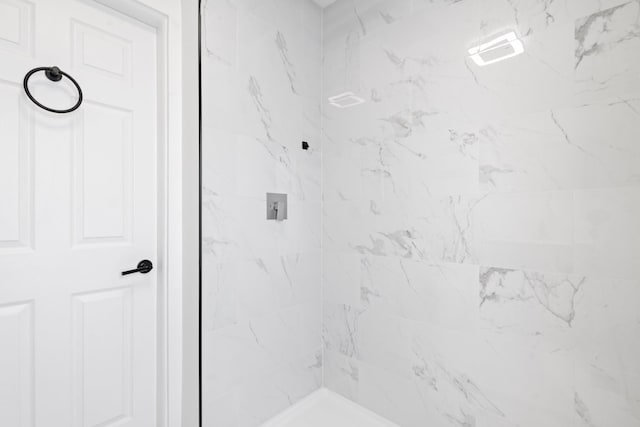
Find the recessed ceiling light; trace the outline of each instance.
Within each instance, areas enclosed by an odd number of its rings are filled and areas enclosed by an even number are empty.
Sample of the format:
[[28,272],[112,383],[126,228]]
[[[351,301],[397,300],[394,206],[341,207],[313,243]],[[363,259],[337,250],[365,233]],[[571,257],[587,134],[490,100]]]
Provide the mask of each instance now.
[[328,98],[329,104],[339,108],[346,108],[355,106],[364,103],[365,101],[363,98],[359,97],[352,92],[345,92]]
[[495,38],[490,41],[474,47],[468,50],[471,59],[479,66],[484,66],[508,59],[523,53],[524,51],[524,46],[521,40],[516,36],[515,32],[512,31]]

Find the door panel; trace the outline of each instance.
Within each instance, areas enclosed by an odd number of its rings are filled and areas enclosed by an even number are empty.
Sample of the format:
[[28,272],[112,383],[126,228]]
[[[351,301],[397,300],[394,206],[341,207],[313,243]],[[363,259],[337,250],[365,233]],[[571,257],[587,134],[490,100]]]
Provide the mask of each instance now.
[[19,427],[32,425],[34,404],[33,395],[33,302],[21,302],[0,307],[0,340],[2,347],[0,354],[0,395],[0,426],[14,426]]
[[[155,427],[156,423],[157,369],[157,277],[159,261],[157,243],[157,166],[156,33],[152,28],[88,0],[0,0],[0,133],[0,347],[0,426],[82,427],[93,426]],[[28,100],[22,90],[22,78],[32,67],[56,65],[80,82],[86,101],[74,113],[59,115],[41,110]],[[75,104],[76,90],[66,79],[56,84],[38,73],[29,81],[33,94],[46,105],[65,107]],[[141,259],[151,259],[157,267],[149,273],[122,277],[121,272],[135,267]]]
[[14,51],[17,53],[30,54],[33,40],[33,27],[32,23],[33,11],[33,6],[30,2],[18,0],[0,0],[0,46],[5,49]]
[[106,78],[127,83],[131,83],[132,40],[119,36],[101,28],[91,26],[74,20],[72,24],[74,50],[73,55],[74,67],[82,68],[99,73]]
[[73,365],[75,382],[73,386],[75,393],[74,400],[78,403],[75,415],[76,425],[87,426],[108,425],[115,422],[121,422],[132,418],[132,390],[133,386],[132,369],[132,308],[131,287],[94,292],[73,297],[73,334],[72,347],[74,352]]
[[[88,101],[80,113],[80,120],[74,141],[74,180],[76,184],[74,195],[74,216],[75,244],[131,243],[131,224],[133,211],[132,200],[132,183],[133,179],[132,160],[132,132],[133,112]],[[104,176],[109,176],[110,180],[105,180]]]
[[[32,134],[31,129],[33,124],[31,115],[21,114],[22,104],[22,87],[12,82],[0,81],[0,124],[5,141],[0,147],[0,253],[14,252],[18,248],[29,248],[31,244],[31,202],[32,198],[31,177],[32,172],[31,163]],[[2,248],[13,248],[8,250]]]

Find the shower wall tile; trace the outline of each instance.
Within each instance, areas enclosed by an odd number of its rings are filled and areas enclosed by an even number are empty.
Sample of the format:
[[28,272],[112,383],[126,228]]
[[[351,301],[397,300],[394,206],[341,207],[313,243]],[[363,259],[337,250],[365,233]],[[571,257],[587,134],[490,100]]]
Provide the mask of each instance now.
[[489,193],[479,202],[474,210],[475,229],[479,248],[479,259],[482,264],[496,266],[531,269],[545,271],[573,272],[574,237],[573,232],[573,193],[568,191],[514,193]]
[[[211,398],[207,405],[203,407],[204,418],[213,425],[250,427],[263,424],[263,420],[271,417],[274,410],[279,412],[288,408],[292,401],[297,401],[316,390],[321,379],[321,353],[319,349],[318,351],[279,367],[264,374],[257,374],[251,380],[228,389],[226,394],[218,398]],[[205,384],[204,391],[213,396],[213,390],[209,390]]]
[[[472,212],[478,202],[476,198],[452,195],[447,197],[432,197],[425,192],[422,199],[390,197],[386,199],[379,198],[356,202],[324,202],[323,207],[324,212],[323,227],[323,250],[330,252],[346,252],[354,254],[384,256],[396,256],[404,258],[431,261],[470,263],[476,259],[477,253],[472,227],[473,217]],[[351,223],[347,218],[358,218],[358,224]]]
[[316,303],[321,298],[320,287],[320,266],[317,261],[321,255],[319,251],[286,256],[273,255],[246,261],[222,262],[210,262],[203,265],[203,274],[209,285],[203,295],[206,309],[203,326],[208,330],[213,330],[247,320],[266,315],[275,311],[305,303]]
[[360,363],[361,376],[359,381],[360,387],[358,394],[359,398],[359,403],[368,408],[375,408],[378,413],[388,419],[392,419],[401,426],[416,427],[424,424],[420,421],[425,419],[426,408],[415,386],[410,379],[395,375],[387,371],[365,363]]
[[[229,427],[256,427],[318,388],[322,382],[321,303],[321,111],[319,100],[321,89],[321,10],[310,0],[208,0],[203,2],[202,78],[203,128],[202,155],[202,209],[203,397],[204,426]],[[288,193],[288,221],[266,221],[266,192]],[[309,142],[310,150],[302,150],[302,140]]]
[[629,88],[636,86],[630,91],[633,95],[638,95],[638,72],[640,65],[635,61],[630,61],[630,56],[640,48],[640,4],[636,1],[629,1],[607,9],[582,17],[575,22],[575,38],[576,42],[575,59],[576,78],[581,81],[589,80],[599,82],[601,89],[605,89],[613,95],[624,96],[629,95]]
[[[477,323],[477,315],[475,309],[480,302],[474,285],[478,275],[478,266],[459,264],[449,264],[431,265],[423,262],[381,257],[368,257],[362,261],[363,265],[362,298],[364,305],[371,311],[412,321],[416,321],[438,326],[444,329],[455,331],[459,330],[472,331]],[[404,281],[397,281],[398,277],[403,277]]]
[[[378,315],[372,307],[367,311],[329,305],[325,325],[337,333],[333,335],[325,328],[325,385],[371,408],[403,425],[424,425],[425,418],[435,425],[477,424],[500,425],[572,425],[587,411],[593,419],[608,416],[632,427],[637,396],[634,392],[637,364],[633,360],[639,350],[632,337],[638,333],[638,314],[634,303],[637,299],[639,282],[481,267],[478,280],[482,300],[479,310],[480,319],[468,324],[468,328],[448,328],[434,322],[409,322],[384,314]],[[591,395],[595,406],[583,411],[584,395]],[[382,338],[376,343],[370,340],[377,335]],[[611,318],[612,310],[617,313],[615,320]]]
[[[240,413],[238,394],[230,392],[229,394],[217,399],[208,399],[208,403],[202,407],[202,418],[207,421],[210,425],[219,425],[237,427],[239,424],[238,413]],[[208,385],[209,384],[203,383],[203,394],[209,394]]]
[[361,297],[361,258],[359,255],[346,253],[331,253],[324,254],[323,258],[322,281],[322,297],[327,301],[334,304],[343,304],[355,307],[360,307]]
[[[509,370],[509,363],[515,363],[514,372],[526,359],[527,369],[535,369],[541,355],[555,355],[542,366],[546,370],[558,369],[559,382],[549,386],[556,390],[565,390],[562,395],[557,395],[558,402],[576,410],[570,415],[578,420],[587,415],[595,422],[595,418],[606,420],[602,416],[620,420],[620,425],[635,425],[634,414],[637,418],[637,401],[632,392],[637,363],[630,360],[638,355],[638,346],[630,337],[638,333],[637,311],[632,301],[638,296],[638,280],[610,279],[594,276],[550,274],[482,267],[480,280],[483,294],[483,303],[480,309],[487,340],[495,350],[510,355],[503,361],[502,369]],[[597,396],[604,401],[591,398],[592,406],[585,403],[585,395]],[[545,390],[545,385],[541,384],[540,393],[548,395],[552,388]],[[549,405],[553,408],[560,406],[550,401]],[[514,350],[520,351],[522,355],[517,358]],[[518,378],[510,375],[511,381]]]
[[358,361],[343,355],[339,352],[323,350],[323,382],[324,386],[337,393],[353,401],[358,401],[358,394],[360,370]]
[[599,189],[580,191],[575,192],[575,269],[598,275],[609,275],[616,278],[638,278],[640,274],[640,228],[637,223],[640,216],[640,187],[630,187],[619,189]]
[[[637,308],[640,271],[640,162],[637,142],[640,137],[640,61],[638,57],[640,2],[626,0],[486,0],[452,0],[373,1],[339,0],[323,12],[323,99],[350,90],[367,102],[354,108],[338,109],[323,103],[322,217],[324,385],[404,426],[547,426],[552,427],[612,425],[630,427],[639,425],[640,320]],[[466,57],[467,48],[504,29],[515,30],[525,43],[525,54],[492,66],[478,67]]]
[[251,387],[243,390],[239,395],[240,405],[240,414],[239,425],[246,427],[260,425],[265,418],[271,417],[274,408],[284,411],[294,402],[299,400],[316,390],[321,379],[320,351],[294,361],[294,362],[258,379]]
[[580,108],[553,110],[516,117],[495,124],[481,132],[480,149],[480,174],[481,188],[485,191],[497,191],[501,192],[529,190],[551,190],[640,185],[640,150],[635,142],[640,136],[639,111],[633,102],[617,100],[606,104],[590,104]]
[[[203,350],[207,358],[203,360],[203,372],[205,408],[210,404],[215,408],[217,400],[233,398],[237,400],[238,412],[234,414],[235,422],[242,426],[258,425],[316,389],[321,382],[322,354],[318,339],[320,335],[320,309],[316,301],[283,310],[279,312],[211,331],[205,331],[203,338]],[[213,423],[218,415],[211,413],[211,418],[204,421]]]
[[255,198],[217,196],[205,187],[203,191],[203,252],[215,262],[219,262],[238,259],[251,260],[269,254],[292,255],[320,250],[320,202],[295,201],[293,197],[289,202],[289,220],[282,222],[266,221],[266,196]]

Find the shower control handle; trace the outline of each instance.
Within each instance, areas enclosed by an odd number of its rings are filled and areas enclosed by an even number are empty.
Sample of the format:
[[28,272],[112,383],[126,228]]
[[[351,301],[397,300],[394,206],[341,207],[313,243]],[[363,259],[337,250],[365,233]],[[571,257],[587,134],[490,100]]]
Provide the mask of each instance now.
[[138,263],[138,264],[136,269],[129,270],[127,271],[123,271],[122,274],[123,276],[128,275],[135,273],[147,274],[148,273],[153,269],[153,265],[151,261],[147,260],[143,260]]

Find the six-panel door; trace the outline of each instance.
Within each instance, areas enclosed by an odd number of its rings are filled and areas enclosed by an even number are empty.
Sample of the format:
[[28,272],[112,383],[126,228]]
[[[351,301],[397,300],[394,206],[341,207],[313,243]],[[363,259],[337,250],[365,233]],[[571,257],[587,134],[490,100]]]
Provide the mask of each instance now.
[[[141,259],[157,260],[157,167],[156,32],[151,28],[88,0],[0,0],[0,426],[15,427],[124,426],[155,427],[156,399],[157,268],[145,275],[121,276],[121,271],[134,268]],[[56,65],[79,81],[86,99],[77,111],[62,116],[42,111],[27,99],[22,88],[22,78],[32,67]],[[58,108],[72,106],[77,97],[75,88],[65,79],[55,84],[38,72],[30,81],[30,89],[40,102]]]

